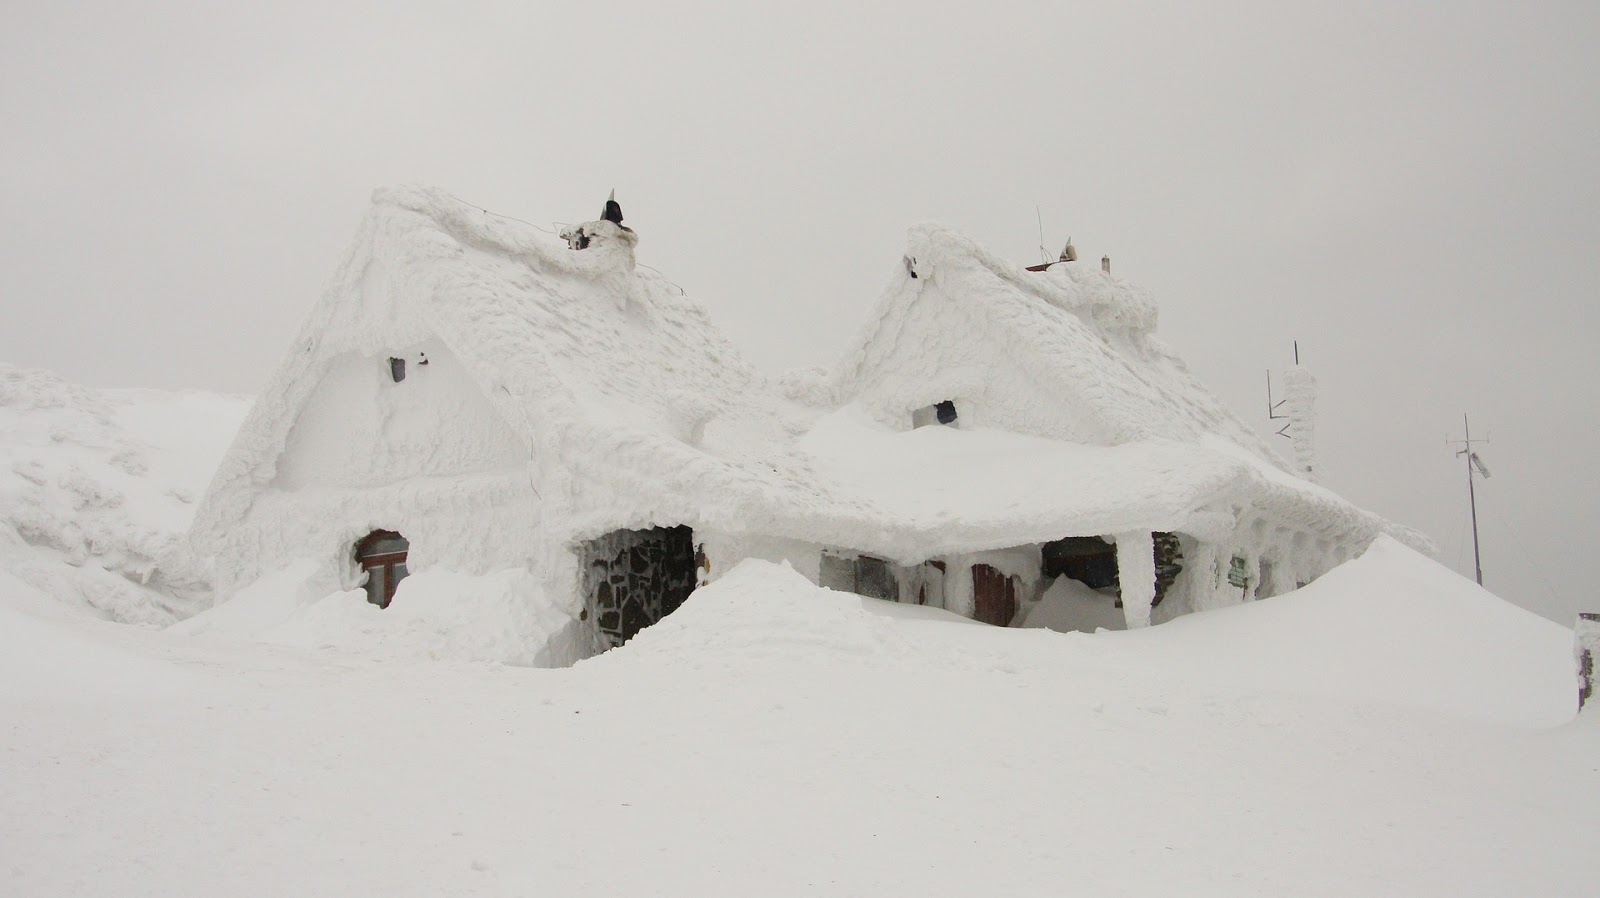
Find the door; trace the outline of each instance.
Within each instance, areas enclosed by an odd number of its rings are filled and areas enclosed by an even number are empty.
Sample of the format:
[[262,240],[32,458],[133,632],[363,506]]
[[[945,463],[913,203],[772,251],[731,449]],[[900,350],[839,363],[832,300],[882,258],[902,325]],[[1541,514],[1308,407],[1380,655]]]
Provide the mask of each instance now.
[[972,568],[974,591],[974,620],[998,626],[1009,626],[1018,611],[1016,578],[1008,578],[1000,571],[986,564],[976,564]]

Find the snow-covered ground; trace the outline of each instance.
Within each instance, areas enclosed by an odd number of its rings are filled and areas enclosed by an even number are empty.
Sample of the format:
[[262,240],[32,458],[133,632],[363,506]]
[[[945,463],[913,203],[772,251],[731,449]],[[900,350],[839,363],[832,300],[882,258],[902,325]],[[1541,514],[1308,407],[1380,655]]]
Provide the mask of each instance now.
[[187,529],[195,506],[249,405],[248,398],[197,392],[169,392],[136,389],[96,390],[68,383],[49,372],[0,364],[0,567],[59,601],[120,622],[161,626],[192,614],[207,603],[203,571],[160,565]]
[[[1514,608],[1391,540],[1290,596],[1191,616],[1147,630],[1089,635],[988,627],[936,611],[820,590],[784,566],[746,562],[624,647],[561,671],[469,662],[471,623],[435,611],[461,638],[444,645],[427,623],[393,624],[356,592],[324,597],[263,596],[162,630],[107,621],[160,622],[88,603],[67,570],[95,570],[129,583],[185,520],[179,485],[198,491],[222,445],[204,440],[243,403],[215,397],[96,393],[68,387],[63,405],[5,401],[5,555],[0,556],[0,894],[33,895],[1497,895],[1594,895],[1600,885],[1600,719],[1575,720],[1570,630]],[[130,445],[146,462],[141,475],[113,462]],[[148,605],[171,618],[192,609]]]

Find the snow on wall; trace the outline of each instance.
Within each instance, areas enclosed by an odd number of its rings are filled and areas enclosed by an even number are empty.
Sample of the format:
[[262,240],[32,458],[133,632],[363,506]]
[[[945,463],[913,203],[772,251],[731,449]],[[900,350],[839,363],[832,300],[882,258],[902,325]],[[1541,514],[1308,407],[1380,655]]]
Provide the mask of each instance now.
[[409,540],[408,567],[415,572],[441,567],[463,573],[477,574],[512,565],[535,566],[538,553],[536,542],[541,506],[526,471],[441,478],[420,478],[380,487],[262,492],[246,519],[229,530],[218,547],[217,593],[222,599],[263,574],[304,558],[315,561],[318,580],[332,588],[355,589],[364,575],[354,559],[354,546],[373,530],[396,530]]
[[193,637],[250,640],[298,647],[362,652],[384,657],[431,661],[459,661],[545,667],[565,667],[590,654],[584,627],[543,599],[537,578],[524,569],[506,569],[475,576],[444,570],[415,573],[403,580],[389,609],[372,606],[361,589],[335,589],[319,577],[311,562],[299,562],[269,573],[241,590],[230,600],[169,628],[175,634]]
[[[312,486],[375,486],[415,477],[434,477],[520,469],[530,458],[529,440],[514,434],[441,341],[431,339],[412,347],[393,349],[393,356],[371,357],[351,353],[334,360],[292,427],[272,487],[292,491]],[[389,357],[405,360],[403,381],[392,381]]]
[[[654,447],[691,438],[756,375],[674,284],[633,266],[634,233],[605,222],[593,223],[591,248],[576,253],[559,240],[430,190],[406,188],[375,192],[373,207],[345,258],[216,474],[192,531],[195,554],[222,559],[221,581],[236,588],[295,557],[318,557],[323,570],[344,565],[348,546],[371,526],[398,529],[412,541],[415,563],[475,571],[524,558],[567,595],[575,578],[569,544],[583,529],[648,524],[622,489],[598,490],[606,507],[583,501],[584,479],[573,461],[622,446]],[[407,358],[405,381],[385,383],[387,357]],[[483,506],[483,477],[504,482],[493,503]],[[602,471],[624,461],[612,453],[593,467]]]

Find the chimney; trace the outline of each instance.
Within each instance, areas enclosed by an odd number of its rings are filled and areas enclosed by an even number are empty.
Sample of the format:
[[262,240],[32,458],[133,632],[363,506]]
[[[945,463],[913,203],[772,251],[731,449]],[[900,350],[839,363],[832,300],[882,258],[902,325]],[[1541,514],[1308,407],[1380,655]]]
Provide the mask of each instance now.
[[1108,255],[1103,256],[1101,261],[1102,267],[1102,271],[1107,274],[1110,274],[1111,270],[1111,261]]

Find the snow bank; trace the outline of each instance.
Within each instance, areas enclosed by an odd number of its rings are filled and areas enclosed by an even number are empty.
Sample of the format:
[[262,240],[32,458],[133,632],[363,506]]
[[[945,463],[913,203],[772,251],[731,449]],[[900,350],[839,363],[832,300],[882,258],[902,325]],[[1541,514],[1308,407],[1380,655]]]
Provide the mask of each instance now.
[[[954,645],[1002,639],[1015,663],[1048,667],[1087,662],[1165,672],[1193,684],[1308,695],[1361,704],[1384,703],[1515,726],[1548,727],[1573,717],[1572,631],[1509,604],[1390,538],[1381,538],[1366,554],[1293,594],[1177,620],[1159,627],[1131,632],[1044,634],[985,627],[978,633],[936,627],[912,639],[885,618],[913,618],[924,623],[971,624],[967,619],[942,611],[894,604],[818,588],[787,567],[753,560],[692,595],[683,608],[620,649],[601,657],[609,664],[648,653],[691,664],[700,653],[724,654],[731,650],[782,652],[787,647],[808,646],[825,656],[893,652],[938,667]],[[1062,610],[1067,601],[1110,605],[1111,598],[1086,590],[1087,595],[1047,595],[1023,627],[1080,626],[1082,609]]]
[[1554,726],[1572,718],[1575,705],[1571,656],[1572,631],[1509,603],[1388,537],[1380,537],[1365,554],[1293,593],[1263,601],[1179,618],[1147,632],[1111,636],[1120,647],[1151,665],[1175,664],[1190,670],[1196,679],[1365,703],[1382,702],[1525,727]]
[[[949,612],[891,603],[816,587],[787,566],[752,560],[691,595],[682,608],[623,646],[584,665],[724,664],[729,657],[807,656],[818,667],[843,658],[877,657],[931,672],[962,666],[974,650],[1000,651],[1012,668],[1048,674],[1097,667],[1103,675],[1131,671],[1197,688],[1302,695],[1362,705],[1383,704],[1517,727],[1551,727],[1573,718],[1572,632],[1504,601],[1386,536],[1362,556],[1290,595],[1178,619],[1158,627],[1126,632],[1058,633],[981,626]],[[1082,622],[1057,619],[1067,599],[1108,607],[1112,599],[1086,590],[1088,595],[1059,594],[1035,608],[1025,628]]]
[[[938,612],[819,589],[782,565],[742,564],[626,646],[562,671],[434,662],[407,633],[365,634],[360,653],[312,648],[333,623],[356,630],[383,620],[352,595],[256,596],[255,621],[297,648],[229,640],[223,606],[184,625],[209,637],[120,627],[67,614],[13,621],[29,587],[0,576],[0,718],[9,723],[0,797],[0,858],[11,892],[46,895],[877,895],[1307,895],[1591,896],[1600,812],[1593,801],[1599,725],[1530,732],[1495,724],[1509,701],[1538,706],[1548,685],[1571,699],[1572,677],[1514,676],[1493,696],[1448,676],[1460,638],[1434,639],[1434,615],[1407,610],[1412,601],[1450,606],[1462,631],[1505,634],[1479,662],[1501,675],[1538,664],[1545,640],[1493,601],[1432,570],[1430,562],[1385,543],[1305,592],[1139,632],[1090,635],[990,627]],[[1380,697],[1361,682],[1365,670],[1443,669],[1437,680],[1394,678]],[[365,653],[391,637],[404,649],[380,664]],[[1307,650],[1322,630],[1339,635],[1339,652]],[[1471,695],[1486,703],[1463,718],[1449,710]],[[1250,646],[1216,641],[1224,630],[1250,633]],[[1391,591],[1382,602],[1359,593],[1376,581]],[[488,630],[455,637],[482,647]],[[1230,629],[1193,625],[1232,617]]]
[[0,365],[0,564],[22,580],[72,606],[120,622],[159,626],[192,612],[207,600],[204,571],[165,562],[179,544],[211,472],[244,413],[248,399],[197,392],[173,393],[149,390],[95,390],[70,384],[50,372]]
[[480,577],[441,570],[416,572],[401,582],[392,603],[384,610],[369,603],[363,589],[324,592],[313,562],[304,561],[263,577],[224,603],[169,628],[172,634],[218,640],[246,640],[305,648],[328,648],[391,659],[487,663],[547,667],[569,665],[588,650],[572,618],[544,599],[536,578],[524,570],[503,570]]

